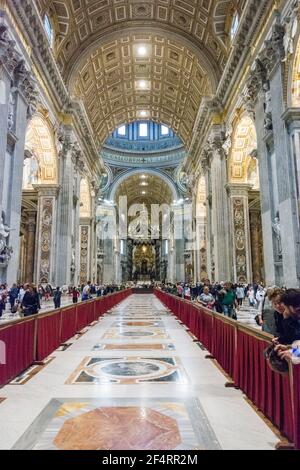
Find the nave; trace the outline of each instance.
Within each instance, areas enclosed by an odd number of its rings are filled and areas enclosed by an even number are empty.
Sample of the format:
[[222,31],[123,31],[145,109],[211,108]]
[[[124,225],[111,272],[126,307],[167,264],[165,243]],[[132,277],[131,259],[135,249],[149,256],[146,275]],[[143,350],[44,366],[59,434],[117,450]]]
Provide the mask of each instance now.
[[226,378],[213,362],[205,358],[207,353],[153,294],[130,295],[82,334],[67,342],[72,344],[64,350],[56,350],[43,368],[36,374],[27,374],[24,380],[20,380],[1,389],[0,398],[0,422],[5,423],[5,433],[1,434],[0,449],[25,449],[158,450],[182,449],[186,450],[251,449],[273,450],[279,439],[249,405],[239,390],[224,387]]

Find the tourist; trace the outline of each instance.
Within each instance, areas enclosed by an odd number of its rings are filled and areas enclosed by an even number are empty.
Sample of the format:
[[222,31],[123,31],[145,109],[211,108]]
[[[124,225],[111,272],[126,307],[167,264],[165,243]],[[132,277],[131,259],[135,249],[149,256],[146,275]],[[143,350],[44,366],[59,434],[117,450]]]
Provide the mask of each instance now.
[[14,283],[9,291],[9,299],[11,307],[11,311],[13,312],[16,300],[17,300],[19,292],[19,290],[17,286],[18,285]]
[[224,289],[219,293],[223,296],[221,301],[223,313],[226,316],[233,319],[236,319],[236,315],[235,308],[237,305],[235,293],[230,282],[226,282],[224,285]]
[[254,286],[250,286],[248,291],[247,294],[248,299],[250,308],[251,307],[255,307],[257,303],[256,298],[255,291],[253,287]]
[[239,284],[236,289],[236,295],[238,307],[241,307],[243,305],[243,301],[245,297],[245,294],[243,286],[240,284]]
[[78,302],[78,298],[80,294],[79,290],[74,286],[72,290],[71,296],[72,294],[72,300],[73,304],[76,304]]
[[54,292],[53,299],[54,303],[54,307],[56,308],[60,308],[61,304],[61,297],[62,293],[59,286],[58,286]]
[[280,300],[284,307],[283,318],[280,324],[279,332],[279,336],[272,341],[276,344],[287,345],[291,345],[295,341],[300,339],[300,289],[288,289],[281,295]]
[[0,293],[0,319],[2,316],[3,312],[5,309],[5,302],[1,292]]
[[40,306],[39,296],[35,287],[31,284],[30,284],[24,295],[21,306],[22,310],[23,313],[25,317],[31,315],[38,313],[38,311],[41,307]]
[[212,294],[210,293],[209,288],[208,286],[205,286],[203,290],[203,293],[199,296],[198,297],[198,303],[199,303],[203,306],[208,308],[209,309],[213,310],[215,304],[215,300]]
[[88,281],[86,285],[86,286],[83,287],[82,294],[82,301],[85,301],[89,299],[90,298],[91,286],[91,281]]
[[281,301],[281,296],[285,293],[284,289],[279,288],[275,286],[268,289],[262,301],[259,306],[258,320],[258,324],[262,326],[262,330],[267,333],[271,334],[274,336],[278,336],[280,335],[282,320],[283,322],[283,315],[285,307]]

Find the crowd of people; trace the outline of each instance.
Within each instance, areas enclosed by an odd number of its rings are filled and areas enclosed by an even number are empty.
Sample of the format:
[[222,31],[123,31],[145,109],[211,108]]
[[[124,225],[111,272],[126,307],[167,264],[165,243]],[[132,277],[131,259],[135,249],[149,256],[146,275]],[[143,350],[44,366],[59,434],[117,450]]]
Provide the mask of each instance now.
[[230,282],[212,284],[208,279],[201,283],[192,284],[184,283],[171,284],[169,283],[158,286],[164,291],[196,303],[211,310],[213,310],[234,320],[237,320],[237,313],[241,306],[247,302],[249,306],[256,308],[255,320],[261,327],[263,331],[273,336],[272,347],[268,349],[267,359],[274,359],[273,355],[282,360],[291,360],[295,363],[300,363],[300,289],[287,289],[274,286],[267,288],[258,284],[249,285],[233,284]]
[[69,301],[71,298],[74,305],[80,298],[83,302],[94,297],[100,297],[115,292],[124,288],[126,286],[114,284],[96,285],[88,281],[87,283],[77,287],[76,286],[58,287],[54,288],[49,284],[44,285],[40,284],[36,286],[30,283],[20,284],[22,285],[13,284],[10,288],[5,284],[0,285],[0,318],[6,309],[8,303],[11,313],[20,313],[23,317],[38,313],[41,308],[42,300],[46,303],[52,301],[54,308],[60,308],[63,294]]

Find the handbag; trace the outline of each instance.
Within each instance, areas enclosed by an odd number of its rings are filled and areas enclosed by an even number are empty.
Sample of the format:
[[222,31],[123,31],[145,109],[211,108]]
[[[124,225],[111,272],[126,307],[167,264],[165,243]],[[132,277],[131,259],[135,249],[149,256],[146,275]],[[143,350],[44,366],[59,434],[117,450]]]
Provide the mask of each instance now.
[[289,367],[287,361],[283,359],[280,358],[275,350],[275,345],[271,344],[273,345],[268,346],[263,352],[265,358],[266,358],[268,365],[274,372],[279,373],[283,375],[288,375],[289,371]]

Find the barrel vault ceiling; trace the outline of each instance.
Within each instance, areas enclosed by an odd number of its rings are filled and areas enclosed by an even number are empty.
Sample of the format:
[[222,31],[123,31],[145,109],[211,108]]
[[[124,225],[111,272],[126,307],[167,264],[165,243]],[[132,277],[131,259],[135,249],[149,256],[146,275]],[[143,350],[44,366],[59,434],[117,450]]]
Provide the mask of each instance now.
[[[203,96],[211,96],[214,92],[229,54],[228,41],[228,22],[233,6],[237,1],[225,0],[111,0],[35,0],[42,17],[46,11],[51,18],[55,31],[56,39],[53,51],[62,74],[73,98],[82,102],[93,129],[99,149],[110,133],[118,126],[143,117],[167,124],[181,137],[187,149],[190,143],[197,114]],[[139,44],[147,46],[147,55],[139,57],[136,49]],[[147,85],[143,90],[138,88],[141,80]]]

